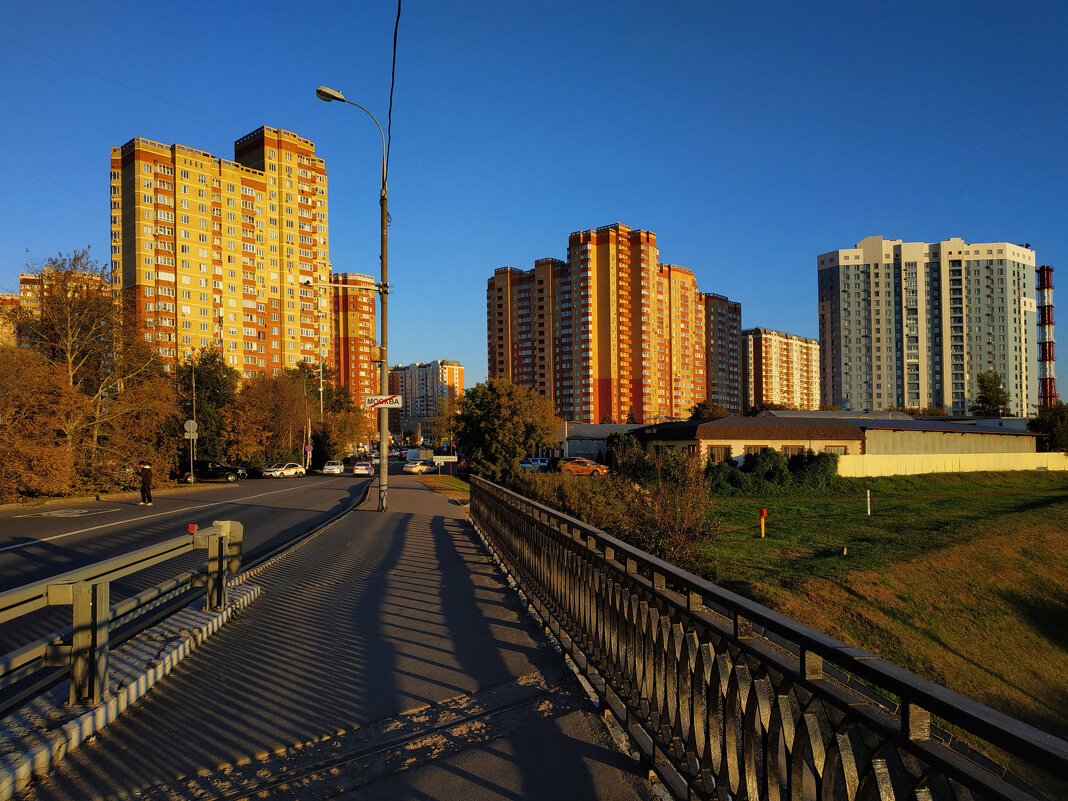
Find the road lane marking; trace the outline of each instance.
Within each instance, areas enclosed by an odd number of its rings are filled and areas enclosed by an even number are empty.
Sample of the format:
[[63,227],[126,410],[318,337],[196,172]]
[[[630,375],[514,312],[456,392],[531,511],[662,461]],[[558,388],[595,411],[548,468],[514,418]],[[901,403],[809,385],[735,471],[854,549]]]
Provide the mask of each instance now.
[[[115,526],[124,523],[132,523],[192,510],[209,508],[215,506],[236,503],[288,491],[294,488],[288,487],[277,490],[225,501],[197,504],[177,509],[115,522],[80,529],[26,542],[0,547],[0,553],[31,546],[101,529]],[[331,479],[330,483],[336,483],[337,479]],[[319,481],[316,486],[327,482]],[[302,486],[307,487],[306,483]]]
[[118,509],[100,509],[96,510],[84,509],[58,509],[55,510],[13,516],[17,518],[50,517],[66,518],[69,517],[79,517],[118,511]]

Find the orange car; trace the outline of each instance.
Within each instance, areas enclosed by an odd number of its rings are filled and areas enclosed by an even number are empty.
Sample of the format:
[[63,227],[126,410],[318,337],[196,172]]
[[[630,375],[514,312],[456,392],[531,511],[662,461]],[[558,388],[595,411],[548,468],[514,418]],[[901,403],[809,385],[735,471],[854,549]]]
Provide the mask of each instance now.
[[591,460],[579,457],[572,457],[561,463],[560,468],[561,472],[564,472],[579,475],[606,475],[609,471],[608,467]]

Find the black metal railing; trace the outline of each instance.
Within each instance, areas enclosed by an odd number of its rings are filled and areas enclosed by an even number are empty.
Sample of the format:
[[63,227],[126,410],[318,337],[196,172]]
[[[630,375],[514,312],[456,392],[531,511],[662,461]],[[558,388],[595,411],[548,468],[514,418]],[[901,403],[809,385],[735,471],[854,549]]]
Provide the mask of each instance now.
[[[187,534],[79,569],[0,593],[0,624],[51,606],[68,604],[72,610],[72,626],[51,633],[0,657],[0,690],[36,676],[51,666],[61,668],[36,681],[43,686],[69,673],[71,678],[69,704],[97,705],[107,693],[109,637],[111,631],[140,617],[197,586],[206,586],[208,609],[222,609],[227,603],[227,578],[240,572],[243,526],[236,521],[214,521],[211,527],[197,530],[194,526]],[[208,549],[207,567],[204,572],[186,572],[113,605],[109,603],[111,582],[194,550]],[[39,689],[35,684],[25,695]]]
[[[575,519],[472,476],[470,516],[477,530],[635,743],[644,759],[678,798],[759,799],[1007,799],[1021,800],[1057,796],[1068,784],[1068,743],[926,680],[653,557]],[[1010,755],[1016,772],[1028,775],[1029,785],[975,749]]]

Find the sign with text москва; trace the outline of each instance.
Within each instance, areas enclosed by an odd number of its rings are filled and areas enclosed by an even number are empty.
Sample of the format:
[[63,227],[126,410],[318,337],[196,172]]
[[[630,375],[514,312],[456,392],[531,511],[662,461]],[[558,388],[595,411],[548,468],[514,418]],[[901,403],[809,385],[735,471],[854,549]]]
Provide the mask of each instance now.
[[402,408],[403,404],[401,395],[372,395],[364,397],[364,408],[369,409],[373,409],[382,407],[394,409]]

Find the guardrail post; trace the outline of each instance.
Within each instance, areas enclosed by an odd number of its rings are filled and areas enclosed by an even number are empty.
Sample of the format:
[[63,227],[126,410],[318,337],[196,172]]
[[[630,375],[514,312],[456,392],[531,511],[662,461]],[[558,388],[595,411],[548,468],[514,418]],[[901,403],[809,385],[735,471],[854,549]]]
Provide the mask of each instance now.
[[72,585],[72,603],[73,633],[70,659],[71,675],[69,701],[71,705],[96,705],[102,701],[108,690],[108,666],[110,618],[109,583],[103,582],[90,584],[81,580]]
[[208,552],[206,578],[206,608],[210,610],[220,610],[226,607],[227,599],[227,568],[229,561],[228,536],[220,532],[217,526],[194,533],[194,545],[198,548],[202,547],[207,548]]
[[227,572],[231,575],[240,574],[241,568],[243,541],[243,524],[237,521],[213,521],[213,526],[218,528],[220,532],[226,535],[228,539],[227,554]]

